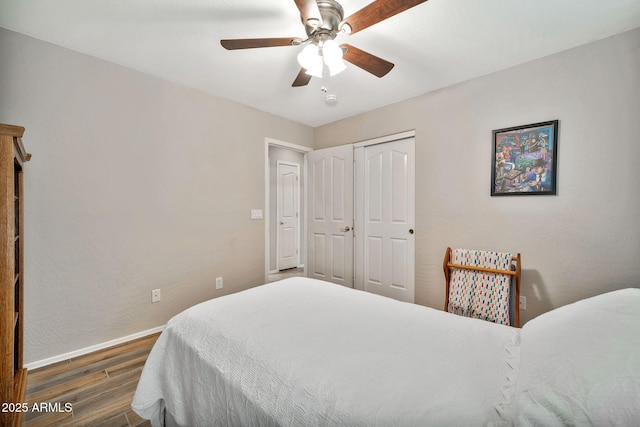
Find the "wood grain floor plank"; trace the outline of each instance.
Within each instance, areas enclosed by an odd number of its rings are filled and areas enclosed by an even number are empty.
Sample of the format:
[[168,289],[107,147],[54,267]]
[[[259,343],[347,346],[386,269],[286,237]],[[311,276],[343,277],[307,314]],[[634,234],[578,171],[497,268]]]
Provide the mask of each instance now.
[[126,354],[138,351],[148,352],[156,341],[159,334],[153,334],[149,336],[125,343],[119,344],[115,346],[60,362],[38,369],[29,372],[29,377],[33,382],[40,383],[48,378],[60,375],[61,373],[89,367],[111,359],[122,354]]
[[144,354],[132,355],[132,358],[124,361],[121,363],[108,367],[106,370],[107,375],[111,378],[130,371],[143,368],[147,358],[147,353]]
[[101,396],[97,396],[93,399],[89,399],[79,402],[77,411],[74,404],[74,425],[92,425],[96,423],[110,418],[120,413],[124,414],[130,409],[137,383],[133,383],[131,386],[114,390]]
[[29,412],[23,415],[23,426],[51,426],[150,427],[150,423],[136,415],[131,409],[131,402],[145,362],[152,347],[160,333],[146,337],[32,371],[28,372],[26,400],[30,405],[44,403],[58,404],[62,408],[66,403],[72,406],[72,412],[48,412],[41,413]]
[[131,410],[125,413],[128,420],[131,427],[151,427],[151,422],[142,418],[133,411]]
[[88,386],[108,379],[108,374],[104,371],[91,373],[71,379],[67,379],[58,383],[52,383],[27,394],[26,402],[30,404],[37,402],[44,402],[55,399],[56,397],[81,389],[83,389]]
[[[31,385],[40,383],[46,379],[57,375],[61,372],[66,372],[70,367],[70,360],[64,360],[57,363],[33,370],[28,371],[28,377],[31,381]],[[28,383],[27,388],[30,387]]]
[[37,414],[30,412],[24,415],[30,415],[30,417],[23,416],[23,420],[22,427],[49,427],[58,426],[72,419],[73,413],[59,413],[53,412],[49,413]]
[[130,425],[126,415],[123,413],[115,416],[116,417],[111,417],[105,420],[96,422],[97,423],[90,425],[93,427],[129,427]]

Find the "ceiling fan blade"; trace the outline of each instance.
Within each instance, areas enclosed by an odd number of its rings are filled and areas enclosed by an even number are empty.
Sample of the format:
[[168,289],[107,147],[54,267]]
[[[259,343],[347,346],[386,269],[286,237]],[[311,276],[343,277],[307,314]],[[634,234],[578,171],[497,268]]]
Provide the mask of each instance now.
[[221,40],[220,42],[223,47],[228,50],[271,47],[284,46],[289,46],[294,45],[300,42],[301,38],[259,38],[255,39],[233,39]]
[[427,1],[428,0],[377,0],[369,4],[344,20],[340,25],[348,24],[351,29],[351,34],[355,33],[395,15]]
[[344,60],[349,62],[378,77],[384,77],[394,66],[394,64],[348,44],[343,44],[339,47],[346,51],[343,56]]
[[314,27],[320,27],[322,24],[322,17],[319,10],[316,0],[294,0],[303,18],[305,24]]
[[308,84],[312,76],[306,73],[306,70],[302,67],[296,78],[292,84],[292,87],[297,87],[304,86]]

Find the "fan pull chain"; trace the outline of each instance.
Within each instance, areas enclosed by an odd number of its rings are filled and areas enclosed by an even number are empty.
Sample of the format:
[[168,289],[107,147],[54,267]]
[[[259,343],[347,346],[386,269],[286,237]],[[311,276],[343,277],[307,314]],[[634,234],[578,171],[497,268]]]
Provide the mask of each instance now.
[[321,90],[324,94],[328,92],[327,85],[327,77],[329,73],[328,72],[328,66],[323,62],[322,77]]

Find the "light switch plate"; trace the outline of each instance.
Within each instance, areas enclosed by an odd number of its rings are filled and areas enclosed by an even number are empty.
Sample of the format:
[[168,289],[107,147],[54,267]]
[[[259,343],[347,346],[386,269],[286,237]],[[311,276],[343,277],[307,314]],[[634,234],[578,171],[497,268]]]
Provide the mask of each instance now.
[[263,219],[263,213],[262,209],[252,209],[251,212],[251,219],[255,220],[262,219]]

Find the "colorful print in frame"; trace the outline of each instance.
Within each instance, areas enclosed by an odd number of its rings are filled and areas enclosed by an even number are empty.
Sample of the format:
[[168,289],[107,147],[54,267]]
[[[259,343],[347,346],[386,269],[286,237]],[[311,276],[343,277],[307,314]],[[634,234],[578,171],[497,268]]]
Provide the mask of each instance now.
[[519,195],[556,195],[558,127],[558,120],[544,122],[496,130],[493,131],[491,196]]

